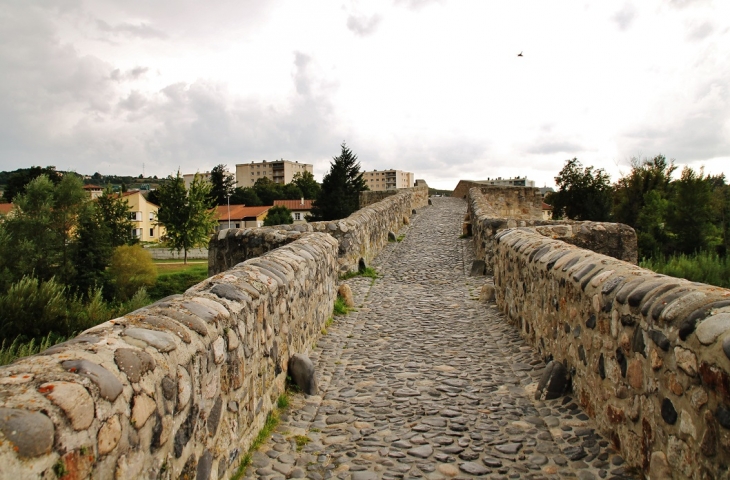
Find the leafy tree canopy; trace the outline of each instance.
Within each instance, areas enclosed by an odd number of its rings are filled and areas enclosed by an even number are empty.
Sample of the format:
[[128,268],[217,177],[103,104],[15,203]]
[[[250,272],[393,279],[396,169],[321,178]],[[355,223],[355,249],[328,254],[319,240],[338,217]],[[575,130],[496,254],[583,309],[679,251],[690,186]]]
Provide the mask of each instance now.
[[264,226],[270,226],[291,224],[293,223],[293,219],[291,210],[286,207],[281,205],[271,207],[268,211],[264,222]]
[[321,188],[320,184],[315,180],[313,174],[307,171],[302,172],[297,172],[294,176],[292,182],[295,185],[300,189],[302,196],[306,199],[316,199],[319,195]]
[[582,164],[576,159],[567,160],[555,180],[558,190],[550,195],[550,200],[554,209],[553,213],[556,218],[566,217],[571,219],[580,220],[607,221],[610,217],[612,204],[610,177],[603,169],[594,170],[593,166],[583,168]]
[[166,242],[171,250],[184,251],[184,263],[187,263],[187,251],[191,248],[206,245],[217,224],[209,197],[211,186],[209,182],[196,175],[188,190],[178,169],[176,177],[169,176],[159,189],[159,197],[160,205],[157,223],[165,227],[166,231]]

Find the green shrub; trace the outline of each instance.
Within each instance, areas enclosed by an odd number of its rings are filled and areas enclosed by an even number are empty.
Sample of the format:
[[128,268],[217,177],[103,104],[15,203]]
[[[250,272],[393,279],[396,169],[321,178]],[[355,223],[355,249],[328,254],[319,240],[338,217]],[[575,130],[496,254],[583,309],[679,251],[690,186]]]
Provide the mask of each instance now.
[[67,313],[66,288],[53,279],[43,282],[31,277],[23,277],[19,282],[13,283],[5,294],[0,295],[0,338],[9,339],[21,336],[28,338],[40,338],[53,331],[62,332],[66,331]]
[[154,285],[157,279],[157,270],[149,252],[147,252],[139,245],[123,245],[116,248],[112,256],[108,272],[111,281],[115,288],[118,300],[126,301],[133,297],[136,292],[142,287],[150,287]]
[[374,279],[378,279],[378,272],[371,267],[367,267],[363,269],[358,271],[350,271],[340,276],[340,278],[344,280],[359,276],[366,277]]
[[658,273],[726,288],[730,288],[730,256],[720,257],[714,253],[703,252],[690,255],[683,254],[666,257],[662,256],[641,260],[640,266]]

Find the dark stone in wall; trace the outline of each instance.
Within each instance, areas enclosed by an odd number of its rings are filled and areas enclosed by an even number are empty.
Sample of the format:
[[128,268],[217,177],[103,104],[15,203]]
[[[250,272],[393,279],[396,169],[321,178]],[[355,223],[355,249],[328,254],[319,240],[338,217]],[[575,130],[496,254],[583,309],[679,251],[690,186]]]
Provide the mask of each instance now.
[[620,367],[621,373],[624,378],[626,377],[627,367],[627,360],[621,348],[620,348],[616,350],[616,359]]
[[218,396],[208,416],[207,425],[208,431],[211,436],[215,435],[221,416],[222,410],[222,400],[221,396]]
[[634,332],[632,340],[632,348],[633,352],[639,353],[646,358],[645,345],[643,334],[643,331],[641,327],[637,327]]
[[599,357],[598,366],[598,372],[601,379],[605,379],[605,362],[603,353],[601,353]]
[[213,456],[209,450],[205,450],[204,454],[199,459],[196,471],[196,480],[209,480],[212,468],[212,464]]
[[677,413],[675,408],[673,404],[669,398],[664,398],[662,402],[661,409],[661,415],[665,422],[671,425],[675,424],[677,420]]
[[724,405],[718,405],[716,411],[715,416],[718,422],[722,427],[726,429],[730,429],[730,410]]
[[596,325],[596,318],[595,314],[594,314],[590,316],[586,322],[586,327],[590,329],[595,329]]
[[661,349],[665,352],[669,350],[670,344],[668,339],[661,331],[657,330],[650,330],[648,333],[649,338]]

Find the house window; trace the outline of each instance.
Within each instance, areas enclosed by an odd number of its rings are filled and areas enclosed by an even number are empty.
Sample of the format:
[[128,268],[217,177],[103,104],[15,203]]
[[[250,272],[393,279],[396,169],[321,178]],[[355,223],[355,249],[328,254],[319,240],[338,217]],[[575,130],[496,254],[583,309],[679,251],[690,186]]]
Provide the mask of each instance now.
[[134,228],[131,230],[131,234],[133,238],[139,238],[142,234],[142,229],[140,228]]
[[295,212],[294,215],[294,219],[297,220],[301,220],[301,213],[297,212]]
[[155,214],[154,212],[150,212],[149,215],[149,220],[152,221],[154,220]]
[[152,237],[154,237],[154,228],[150,228],[149,236]]

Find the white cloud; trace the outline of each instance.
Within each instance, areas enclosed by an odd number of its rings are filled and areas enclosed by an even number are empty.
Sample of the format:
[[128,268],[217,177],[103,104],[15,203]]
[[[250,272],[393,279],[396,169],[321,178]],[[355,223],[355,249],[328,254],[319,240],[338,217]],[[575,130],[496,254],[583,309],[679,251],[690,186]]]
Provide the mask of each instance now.
[[627,2],[622,6],[569,0],[550,4],[535,0],[518,3],[377,0],[307,4],[293,0],[144,1],[66,0],[59,2],[5,2],[0,27],[0,170],[36,164],[88,172],[140,174],[143,161],[149,174],[166,175],[180,168],[193,171],[258,159],[282,157],[315,164],[315,174],[321,177],[344,139],[358,155],[364,168],[410,170],[433,185],[451,188],[462,178],[526,175],[541,184],[550,183],[567,158],[577,156],[582,163],[617,173],[616,164],[638,154],[652,156],[661,152],[679,162],[716,164],[730,155],[730,103],[727,80],[730,74],[730,4],[718,1]]

